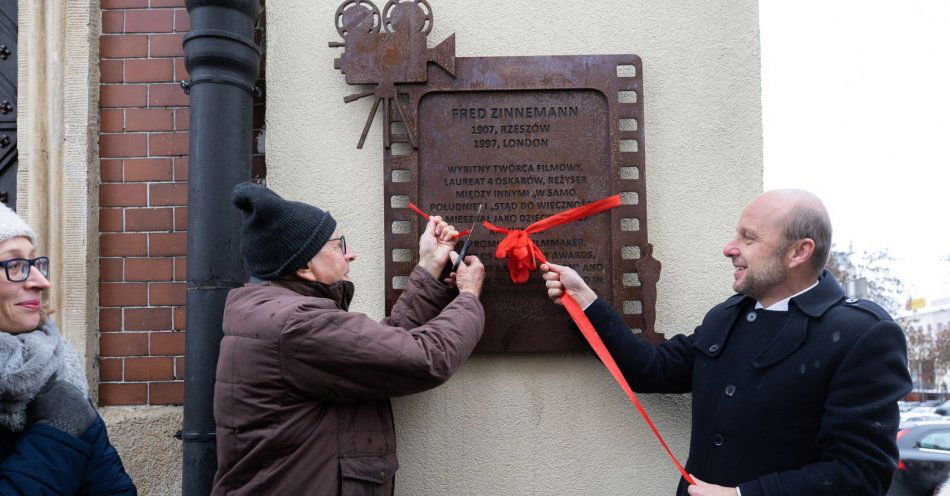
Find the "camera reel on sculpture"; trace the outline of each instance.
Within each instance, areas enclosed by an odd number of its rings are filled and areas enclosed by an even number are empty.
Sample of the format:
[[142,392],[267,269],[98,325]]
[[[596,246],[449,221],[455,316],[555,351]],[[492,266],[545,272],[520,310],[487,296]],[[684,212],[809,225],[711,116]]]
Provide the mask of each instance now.
[[432,10],[427,0],[389,0],[385,5],[382,11],[383,19],[383,24],[388,32],[395,32],[399,29],[416,27],[415,31],[421,32],[427,35],[431,32],[433,25],[433,19]]
[[334,17],[336,29],[343,39],[350,33],[364,34],[373,33],[378,33],[382,25],[382,17],[378,8],[371,2],[367,0],[348,0],[341,4],[338,8]]

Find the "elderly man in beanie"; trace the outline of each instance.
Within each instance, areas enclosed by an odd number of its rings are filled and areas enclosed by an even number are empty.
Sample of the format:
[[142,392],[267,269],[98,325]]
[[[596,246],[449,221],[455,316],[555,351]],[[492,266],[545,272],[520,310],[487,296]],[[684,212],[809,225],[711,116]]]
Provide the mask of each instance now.
[[212,494],[335,495],[392,494],[397,463],[393,419],[389,398],[424,391],[445,382],[471,353],[484,329],[484,311],[478,299],[485,269],[476,257],[465,257],[453,278],[457,290],[437,280],[453,252],[455,228],[432,216],[420,240],[419,261],[390,316],[379,323],[360,313],[347,311],[355,288],[348,275],[349,265],[356,257],[330,215],[314,206],[285,200],[265,187],[245,182],[235,187],[231,200],[244,214],[241,248],[245,267],[259,281],[231,291],[227,298],[214,396],[218,463]]

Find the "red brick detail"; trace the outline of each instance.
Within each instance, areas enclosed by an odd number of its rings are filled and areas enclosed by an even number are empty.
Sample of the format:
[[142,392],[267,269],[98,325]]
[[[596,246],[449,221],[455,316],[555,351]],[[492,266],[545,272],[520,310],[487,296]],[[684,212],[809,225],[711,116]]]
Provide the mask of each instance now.
[[125,68],[125,82],[151,82],[172,81],[174,76],[174,63],[169,59],[131,59],[126,61]]
[[176,157],[174,160],[174,177],[175,181],[188,181],[188,156],[182,157]]
[[144,283],[106,283],[104,282],[99,284],[99,302],[101,307],[118,306],[143,306],[148,304],[148,286]]
[[183,232],[176,232],[172,233],[153,233],[149,234],[149,255],[153,257],[180,256],[187,255],[187,233]]
[[175,76],[175,80],[181,81],[182,80],[186,80],[189,78],[189,74],[187,68],[185,64],[184,58],[180,58],[175,60],[174,69]]
[[187,259],[184,257],[175,258],[174,279],[176,281],[187,281]]
[[[147,202],[147,189],[145,184],[123,183],[100,184],[100,206],[104,207],[119,206],[146,206]],[[117,137],[130,136],[128,135],[112,135]]]
[[183,405],[184,391],[184,382],[179,381],[177,382],[149,382],[149,403],[153,405]]
[[124,79],[124,60],[118,60],[102,59],[100,62],[100,81],[103,83],[113,83],[122,82]]
[[123,130],[123,121],[124,111],[120,109],[103,109],[100,114],[100,129],[102,133],[119,132]]
[[[168,330],[172,328],[172,311],[170,307],[162,307],[160,308],[127,308],[123,309],[124,317],[124,330],[131,331],[156,330]],[[149,354],[155,354],[151,349]]]
[[185,366],[186,356],[180,356],[176,357],[175,361],[176,379],[184,380],[185,376]]
[[122,160],[118,159],[102,159],[100,163],[100,173],[102,182],[119,182],[123,181],[123,171]]
[[147,147],[147,140],[145,134],[104,134],[100,136],[100,156],[108,158],[137,156],[145,154]]
[[175,130],[188,130],[190,126],[190,109],[185,108],[175,110]]
[[185,330],[186,326],[186,307],[182,306],[179,306],[174,308],[173,312],[174,316],[174,330]]
[[129,109],[125,111],[125,129],[128,131],[165,131],[173,129],[173,114],[172,110],[143,108],[141,109]]
[[114,209],[110,208],[108,209],[100,209],[100,219],[99,228],[100,232],[116,232],[123,231],[123,210],[119,208]]
[[137,405],[145,404],[148,398],[148,385],[145,383],[102,383],[99,387],[99,405],[106,406]]
[[103,85],[100,91],[100,105],[103,107],[138,107],[145,106],[147,102],[147,95],[148,87],[145,85]]
[[101,0],[101,9],[121,9],[132,8],[149,7],[149,0]]
[[99,330],[102,332],[112,332],[121,330],[122,322],[122,313],[121,309],[115,308],[101,308],[99,311]]
[[185,334],[182,332],[152,332],[149,337],[150,341],[150,347],[149,349],[150,355],[183,355],[185,351]]
[[104,333],[100,335],[99,343],[100,347],[100,354],[103,356],[113,357],[146,355],[148,351],[148,337],[147,333],[133,333],[119,332],[117,333]]
[[174,214],[175,222],[175,230],[179,231],[183,231],[187,230],[188,220],[188,207],[177,207]]
[[175,19],[173,10],[157,9],[147,9],[145,10],[130,10],[126,11],[126,15],[125,32],[147,33],[162,32],[168,32],[172,31]]
[[100,258],[100,281],[105,282],[123,282],[123,259],[119,258]]
[[170,231],[174,229],[173,212],[173,208],[129,208],[125,210],[125,228],[130,231]]
[[124,375],[126,381],[138,381],[169,380],[174,379],[174,362],[173,358],[167,357],[145,357],[141,358],[126,358]]
[[124,30],[125,13],[121,11],[104,11],[102,14],[102,33],[122,33]]
[[123,359],[119,358],[113,359],[103,358],[99,360],[100,374],[100,382],[108,382],[123,381],[123,376],[122,370],[123,368]]
[[188,153],[188,142],[189,134],[186,132],[179,132],[175,133],[154,133],[149,136],[149,151],[152,156],[184,155]]
[[148,35],[103,35],[100,39],[100,56],[103,58],[119,58],[146,57],[148,54]]
[[140,159],[127,159],[124,161],[125,181],[163,181],[172,179],[172,162],[169,158]]
[[149,283],[149,305],[185,305],[185,283],[180,283],[172,282],[170,283]]
[[188,187],[186,183],[155,183],[149,185],[149,201],[151,206],[183,206],[187,205],[187,201]]
[[[169,258],[127,258],[125,261],[125,281],[172,281],[173,275],[173,260]],[[171,329],[169,315],[169,324],[158,329]]]
[[174,31],[184,33],[190,31],[190,18],[186,9],[176,9],[174,19],[175,22]]
[[143,233],[104,233],[100,235],[100,257],[135,256],[146,256],[148,251],[148,235]]
[[[184,350],[185,346],[188,206],[189,99],[176,82],[190,78],[183,57],[182,39],[191,26],[184,0],[101,0],[100,73],[100,153],[99,262],[100,400],[102,405],[183,404]],[[252,113],[255,129],[263,126],[263,99],[257,99]],[[259,154],[252,157],[252,174],[263,177],[265,162]]]
[[183,57],[183,34],[154,34],[149,36],[149,57]]
[[157,7],[185,7],[185,0],[150,0],[150,6],[154,8]]
[[150,84],[149,91],[148,105],[153,107],[174,106],[185,106],[189,105],[189,97],[184,92],[179,84]]

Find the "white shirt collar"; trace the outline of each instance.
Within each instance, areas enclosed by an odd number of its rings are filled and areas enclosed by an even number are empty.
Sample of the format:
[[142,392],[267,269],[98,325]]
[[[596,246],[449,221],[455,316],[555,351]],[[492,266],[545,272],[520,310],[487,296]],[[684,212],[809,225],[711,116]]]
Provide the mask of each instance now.
[[788,311],[788,307],[789,301],[793,298],[802,294],[810,290],[819,284],[817,280],[816,282],[807,288],[795,294],[777,302],[766,308],[761,303],[757,301],[755,308],[756,310],[761,309],[772,311],[781,311],[783,312]]

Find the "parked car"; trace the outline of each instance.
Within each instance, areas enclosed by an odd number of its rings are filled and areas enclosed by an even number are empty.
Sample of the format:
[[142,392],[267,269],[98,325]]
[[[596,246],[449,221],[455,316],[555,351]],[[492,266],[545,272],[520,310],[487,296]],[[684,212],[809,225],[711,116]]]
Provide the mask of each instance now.
[[950,474],[950,421],[945,419],[940,421],[920,422],[902,424],[897,436],[897,443],[900,454],[897,472],[887,496],[931,496],[937,493]]
[[947,420],[946,417],[932,413],[913,413],[907,412],[903,414],[902,413],[900,418],[901,424],[917,423],[933,421],[940,421]]
[[950,415],[950,401],[946,401],[940,405],[935,408],[934,413],[939,415],[946,416]]
[[942,416],[936,413],[936,407],[930,406],[918,406],[906,411],[900,413],[900,420],[901,424],[913,422],[918,422],[934,420],[941,420]]

